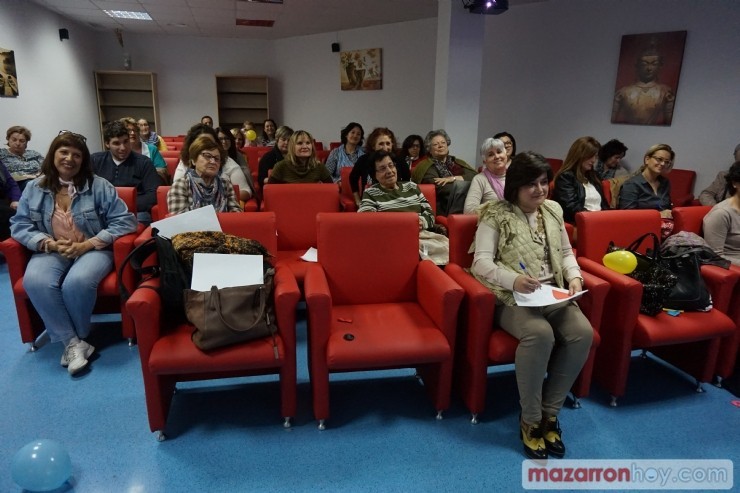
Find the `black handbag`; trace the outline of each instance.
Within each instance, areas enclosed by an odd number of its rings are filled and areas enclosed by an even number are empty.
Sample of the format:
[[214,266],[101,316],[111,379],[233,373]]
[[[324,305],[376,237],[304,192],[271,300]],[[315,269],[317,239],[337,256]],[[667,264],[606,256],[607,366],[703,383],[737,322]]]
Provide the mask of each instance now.
[[188,320],[196,327],[191,338],[197,347],[205,351],[262,338],[271,337],[275,359],[279,358],[275,335],[276,331],[273,296],[273,284],[274,270],[270,269],[264,275],[264,284],[223,288],[212,287],[210,291],[185,290],[185,310]]
[[[640,308],[640,312],[647,315],[654,316],[661,312],[667,300],[678,281],[678,277],[663,264],[660,254],[658,237],[653,233],[648,233],[638,238],[625,248],[616,247],[611,241],[606,253],[618,250],[627,250],[634,254],[637,260],[637,266],[633,272],[627,275],[644,284]],[[653,248],[647,250],[646,255],[638,251],[643,241],[649,238],[653,239]]]
[[711,296],[701,275],[699,253],[703,249],[696,249],[688,250],[678,255],[661,257],[661,264],[677,276],[677,284],[674,286],[664,304],[665,308],[688,311],[709,311],[712,307],[712,301]]

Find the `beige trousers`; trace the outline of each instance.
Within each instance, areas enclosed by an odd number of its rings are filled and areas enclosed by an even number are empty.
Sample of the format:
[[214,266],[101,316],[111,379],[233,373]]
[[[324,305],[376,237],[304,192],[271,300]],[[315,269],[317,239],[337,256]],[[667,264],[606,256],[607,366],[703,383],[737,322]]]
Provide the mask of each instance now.
[[588,356],[592,342],[593,330],[588,320],[574,302],[565,302],[543,307],[527,307],[496,305],[494,321],[497,325],[519,340],[515,360],[515,371],[520,398],[523,420],[529,424],[540,423],[543,414],[557,416],[572,386]]

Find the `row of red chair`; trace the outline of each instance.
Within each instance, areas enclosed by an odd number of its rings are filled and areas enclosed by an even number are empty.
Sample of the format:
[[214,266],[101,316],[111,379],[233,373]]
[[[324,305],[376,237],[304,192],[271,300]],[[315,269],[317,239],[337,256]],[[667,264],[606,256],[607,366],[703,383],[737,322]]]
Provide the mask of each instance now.
[[[133,317],[141,354],[151,430],[163,432],[176,381],[274,372],[280,375],[283,418],[295,415],[295,305],[302,295],[295,277],[301,278],[309,311],[309,348],[315,416],[321,423],[329,417],[329,373],[377,368],[416,367],[431,395],[437,413],[448,407],[454,355],[455,381],[474,419],[484,410],[488,366],[513,362],[516,340],[492,324],[495,296],[464,271],[472,259],[467,252],[475,231],[476,216],[450,216],[450,263],[443,274],[437,267],[418,260],[418,223],[413,214],[318,214],[317,209],[339,210],[337,194],[325,192],[332,184],[267,186],[266,213],[218,214],[225,232],[258,239],[275,255],[280,357],[275,361],[270,344],[249,343],[203,355],[190,342],[191,327],[184,324],[173,326],[171,317],[162,316],[155,291],[139,288],[123,310],[125,337],[127,316]],[[638,313],[642,285],[600,265],[609,240],[625,245],[645,230],[659,232],[660,218],[656,211],[606,211],[578,215],[579,259],[589,291],[579,303],[595,329],[593,351],[572,390],[576,399],[588,395],[592,375],[616,398],[625,394],[632,349],[648,349],[705,383],[715,373],[726,377],[734,366],[738,339],[738,269],[728,272],[712,266],[702,268],[713,296],[715,310],[708,313],[686,313],[674,319],[664,314],[649,318]],[[24,342],[32,342],[38,332],[26,339],[24,329],[35,310],[22,295],[22,273],[30,253],[11,239],[1,245],[6,253]],[[677,227],[698,224],[699,207],[675,211]],[[100,305],[108,298],[116,300],[115,277],[101,284]],[[307,264],[296,258],[310,246],[318,246],[319,264]],[[124,237],[114,244],[118,266],[119,252],[134,246]],[[320,195],[326,193],[324,206],[309,207]],[[425,348],[413,348],[413,341],[425,340]],[[119,191],[133,202],[134,192]]]

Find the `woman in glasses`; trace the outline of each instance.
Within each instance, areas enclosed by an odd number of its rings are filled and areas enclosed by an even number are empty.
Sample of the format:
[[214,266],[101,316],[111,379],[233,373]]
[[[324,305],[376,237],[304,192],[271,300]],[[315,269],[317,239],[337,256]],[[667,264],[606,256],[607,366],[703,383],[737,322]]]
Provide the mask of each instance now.
[[504,144],[507,156],[507,160],[506,167],[508,168],[512,161],[513,156],[516,155],[516,141],[512,134],[505,131],[497,133],[492,138],[501,140]]
[[24,275],[23,284],[28,296],[42,319],[52,342],[62,342],[65,347],[60,363],[72,376],[85,367],[95,348],[84,340],[92,329],[90,320],[96,300],[98,284],[114,268],[112,243],[118,238],[136,231],[137,221],[108,181],[94,174],[89,152],[84,137],[64,130],[52,142],[41,168],[41,175],[28,184],[19,202],[17,213],[11,220],[12,237],[33,252]]
[[666,177],[667,173],[672,169],[675,153],[668,144],[656,144],[648,149],[644,157],[644,162],[639,173],[625,181],[620,190],[618,204],[618,209],[654,209],[659,210],[663,221],[661,232],[663,239],[672,233],[673,226],[672,215],[671,187],[670,182]]
[[675,154],[671,147],[666,144],[658,144],[649,148],[644,157],[644,163],[641,168],[640,173],[625,181],[619,193],[619,209],[656,209],[661,211],[661,217],[670,217],[672,204],[670,196],[671,188],[669,180],[663,174],[665,169],[672,167]]
[[188,146],[188,158],[189,168],[183,176],[175,180],[167,195],[168,210],[172,214],[178,214],[211,205],[215,208],[216,212],[237,212],[242,211],[235,196],[233,186],[228,177],[220,173],[221,167],[228,157],[225,150],[213,141],[210,135],[200,135]]
[[[202,135],[208,136],[217,147],[221,148],[216,130],[202,123],[199,123],[192,126],[187,133],[180,154],[180,160],[173,176],[173,182],[184,176],[190,167],[190,162],[189,149],[196,138]],[[237,199],[245,202],[250,199],[253,193],[250,178],[249,182],[240,165],[226,154],[225,160],[221,161],[221,174],[227,177],[232,184],[238,186],[240,195]]]

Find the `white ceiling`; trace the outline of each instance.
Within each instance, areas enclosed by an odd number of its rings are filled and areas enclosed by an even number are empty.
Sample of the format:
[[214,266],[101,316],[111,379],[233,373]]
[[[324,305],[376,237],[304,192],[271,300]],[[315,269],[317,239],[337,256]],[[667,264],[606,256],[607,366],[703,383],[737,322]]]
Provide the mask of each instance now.
[[[260,3],[256,1],[236,0],[32,0],[37,4],[97,30],[121,29],[126,34],[142,33],[191,36],[272,39],[338,31],[362,27],[437,17],[438,0],[284,0],[283,4]],[[103,10],[147,11],[154,21],[115,19],[105,14]],[[236,26],[236,18],[267,20],[275,20],[273,28]]]

